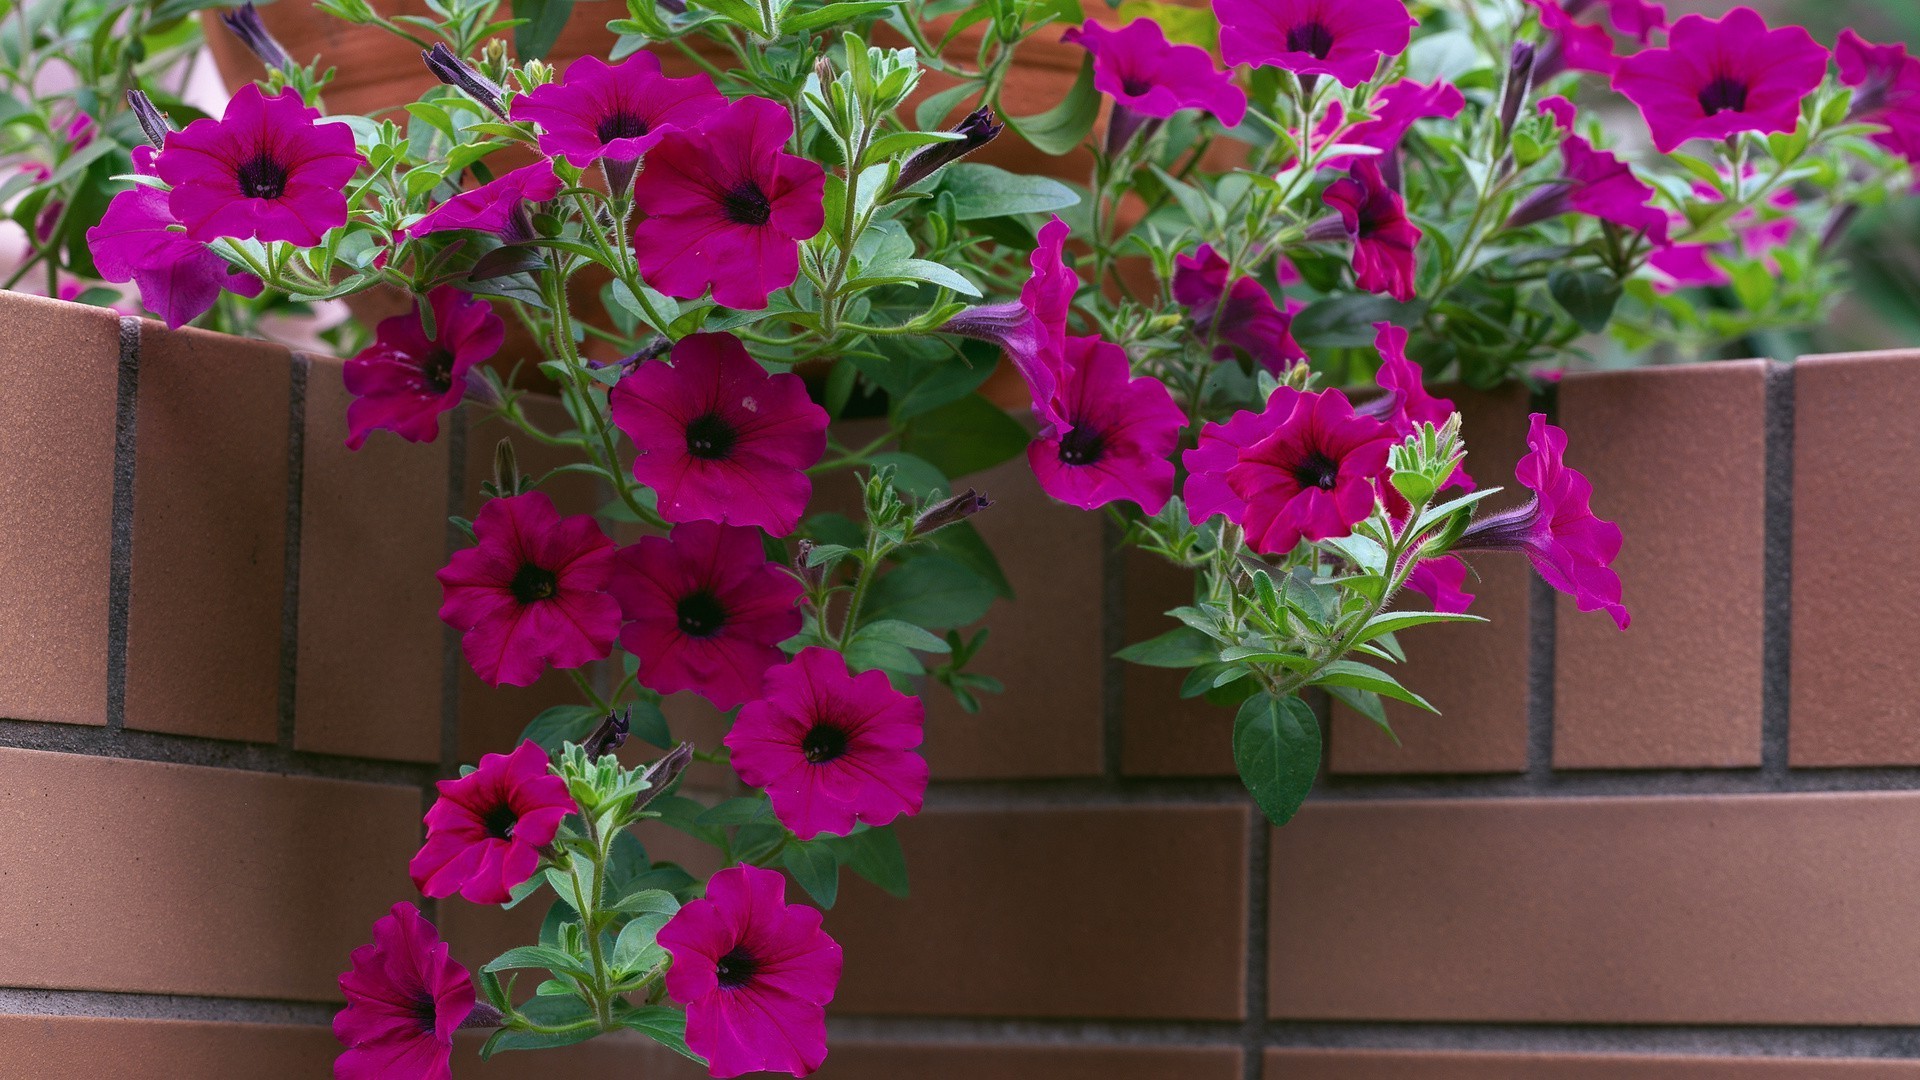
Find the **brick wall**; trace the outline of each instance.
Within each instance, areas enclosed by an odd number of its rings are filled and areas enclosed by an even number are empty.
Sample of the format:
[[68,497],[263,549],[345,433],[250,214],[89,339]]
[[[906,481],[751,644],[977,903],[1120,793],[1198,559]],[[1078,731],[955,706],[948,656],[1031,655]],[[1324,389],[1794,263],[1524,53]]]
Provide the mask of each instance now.
[[[928,810],[902,828],[915,894],[902,902],[850,881],[826,924],[847,948],[826,1080],[1250,1080],[1889,1080],[1920,1077],[1920,883],[1915,579],[1903,567],[1920,522],[1920,484],[1879,444],[1920,410],[1920,363],[1892,354],[1569,377],[1552,405],[1628,543],[1621,565],[1635,629],[1577,613],[1511,563],[1483,559],[1479,592],[1492,625],[1415,631],[1409,682],[1447,710],[1438,720],[1396,715],[1400,747],[1354,716],[1332,715],[1327,775],[1293,826],[1266,829],[1232,777],[1226,714],[1177,700],[1169,675],[1107,660],[1117,645],[1158,632],[1185,585],[1150,561],[1110,556],[1101,518],[1047,504],[1015,463],[985,480],[1000,505],[979,520],[1021,597],[998,612],[982,664],[1011,688],[976,718],[930,699]],[[0,306],[0,878],[0,1077],[326,1077],[335,976],[376,915],[413,893],[405,875],[430,781],[461,759],[507,747],[528,715],[568,694],[563,680],[497,693],[466,676],[434,613],[451,512],[469,511],[494,435],[459,423],[437,444],[344,450],[337,362],[9,295]],[[699,1073],[614,1039],[552,1055],[456,1060],[456,1076],[688,1077]],[[1517,392],[1461,396],[1483,482],[1509,476],[1529,402]],[[468,964],[530,932],[528,916],[442,902],[437,917]],[[683,730],[713,742],[712,716],[675,706]],[[571,509],[589,509],[598,493],[582,484],[555,493]]]

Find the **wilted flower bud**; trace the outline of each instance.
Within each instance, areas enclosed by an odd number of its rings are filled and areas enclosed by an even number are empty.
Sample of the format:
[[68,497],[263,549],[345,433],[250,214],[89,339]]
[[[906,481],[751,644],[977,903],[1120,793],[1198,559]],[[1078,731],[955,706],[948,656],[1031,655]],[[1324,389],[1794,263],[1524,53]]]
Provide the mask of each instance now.
[[615,752],[626,741],[630,728],[631,706],[623,713],[610,711],[582,745],[589,760],[595,760]]
[[503,1014],[485,1001],[476,1001],[471,1011],[459,1026],[460,1030],[501,1028],[504,1018]]
[[266,67],[283,71],[292,71],[294,65],[283,47],[267,31],[254,4],[250,1],[221,13],[221,21]]
[[127,100],[140,125],[144,135],[153,148],[157,150],[162,148],[166,137],[173,129],[165,115],[161,113],[144,92],[136,89],[127,91]]
[[1515,42],[1510,53],[1510,63],[1500,113],[1501,130],[1503,134],[1511,132],[1532,86],[1536,56],[1535,47],[1527,42]]
[[794,566],[796,573],[811,591],[819,589],[824,582],[825,576],[824,567],[811,564],[811,557],[816,545],[810,540],[802,539],[798,543]]
[[990,108],[983,107],[970,114],[951,130],[962,138],[925,146],[913,155],[903,166],[892,191],[896,193],[906,190],[925,180],[946,165],[958,160],[992,141],[1004,128]]
[[422,57],[428,68],[441,82],[459,89],[489,109],[503,120],[508,118],[501,101],[504,90],[459,59],[442,43],[437,43],[429,50],[423,51]]
[[693,760],[693,745],[683,742],[647,767],[641,777],[650,785],[646,790],[641,792],[635,803],[634,809],[639,810],[672,785]]
[[912,532],[914,536],[923,536],[946,526],[957,523],[992,505],[987,496],[969,488],[963,492],[951,496],[924,509],[914,523]]
[[687,9],[684,0],[657,0],[658,6],[672,15],[676,16],[685,14]]

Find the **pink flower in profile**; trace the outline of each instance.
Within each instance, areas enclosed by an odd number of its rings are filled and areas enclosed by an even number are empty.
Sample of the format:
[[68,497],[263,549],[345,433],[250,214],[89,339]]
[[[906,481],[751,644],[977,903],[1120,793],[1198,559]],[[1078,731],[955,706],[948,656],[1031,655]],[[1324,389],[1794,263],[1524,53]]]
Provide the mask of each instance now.
[[486,301],[444,285],[427,295],[434,317],[436,338],[427,339],[417,310],[384,319],[377,326],[374,342],[342,366],[346,389],[356,398],[349,406],[347,448],[359,449],[374,429],[386,429],[411,442],[430,442],[438,436],[440,415],[460,404],[472,368],[497,353],[504,338],[505,324]]
[[[1432,396],[1424,386],[1422,368],[1406,356],[1408,330],[1385,322],[1373,324],[1376,330],[1375,347],[1383,359],[1375,380],[1384,393],[1359,407],[1356,412],[1375,417],[1385,423],[1397,442],[1414,434],[1420,424],[1444,425],[1457,409],[1451,399]],[[1464,468],[1456,468],[1445,487],[1473,491],[1476,485]]]
[[[1722,286],[1731,283],[1732,278],[1720,259],[1763,259],[1773,265],[1768,252],[1787,243],[1800,226],[1792,211],[1799,202],[1791,187],[1783,187],[1766,198],[1761,206],[1738,211],[1728,223],[1735,237],[1731,242],[1671,244],[1653,252],[1647,260],[1655,288],[1665,292],[1678,288]],[[1709,202],[1721,201],[1724,196],[1712,185],[1697,181],[1692,188],[1696,197]],[[1669,219],[1675,228],[1688,228],[1686,216],[1676,210]],[[1750,180],[1757,175],[1751,167],[1744,172]]]
[[786,107],[765,98],[747,96],[714,112],[694,128],[669,132],[654,148],[634,189],[635,207],[647,216],[633,230],[639,270],[648,284],[666,295],[690,299],[701,297],[711,286],[714,303],[742,310],[764,309],[769,293],[792,284],[798,275],[798,246],[818,233],[824,222],[825,171],[819,164],[784,151],[794,127]]
[[1614,40],[1604,27],[1576,22],[1572,14],[1556,0],[1527,0],[1538,12],[1547,40],[1535,63],[1534,76],[1536,83],[1542,83],[1567,70],[1582,71],[1611,76],[1620,62],[1614,51]]
[[1612,86],[1639,106],[1660,152],[1669,153],[1692,138],[1721,139],[1741,132],[1782,133],[1796,129],[1803,99],[1825,79],[1829,54],[1800,26],[1769,29],[1760,15],[1748,7],[1737,7],[1717,21],[1694,13],[1673,24],[1667,47],[1646,50],[1620,61]]
[[[1644,44],[1649,41],[1654,31],[1666,29],[1668,22],[1668,14],[1663,4],[1650,0],[1607,0],[1608,19],[1615,30]],[[1567,6],[1575,11],[1590,5],[1594,0],[1568,0]]]
[[290,89],[268,98],[251,82],[234,94],[221,119],[203,118],[168,136],[154,163],[160,178],[170,184],[169,206],[192,240],[209,241],[228,236],[315,246],[326,232],[347,222],[346,188],[362,160],[351,129],[342,123],[326,123]]
[[804,589],[793,576],[767,561],[758,531],[696,520],[676,526],[669,537],[647,537],[618,551],[618,571],[608,588],[627,623],[620,634],[620,644],[637,659],[637,682],[664,695],[690,689],[725,711],[758,696],[765,672],[784,658],[779,644],[800,631],[803,618],[795,605]]
[[1027,385],[1035,411],[1044,423],[1059,423],[1062,419],[1051,412],[1064,356],[1068,313],[1082,281],[1064,261],[1064,247],[1070,231],[1068,225],[1056,215],[1038,230],[1036,246],[1029,258],[1031,271],[1018,303],[975,306],[961,312],[941,327],[942,331],[993,343],[1001,348]]
[[[177,328],[211,309],[222,290],[248,297],[258,296],[264,285],[255,275],[236,271],[206,244],[186,237],[172,211],[168,193],[140,184],[114,195],[98,224],[86,230],[87,245],[103,280],[135,283],[145,307],[162,317],[169,327]],[[153,149],[142,145],[133,151],[134,168],[139,175],[153,175]]]
[[[1368,118],[1348,125],[1343,107],[1335,101],[1316,129],[1315,140],[1323,146],[1334,143],[1366,146],[1380,151],[1382,156],[1395,154],[1414,124],[1424,119],[1452,119],[1462,111],[1466,100],[1454,85],[1438,80],[1426,85],[1405,78],[1384,88],[1372,101]],[[1347,169],[1358,159],[1358,155],[1340,155],[1324,159],[1320,164],[1329,169]]]
[[670,131],[685,130],[725,106],[726,100],[704,73],[676,79],[662,76],[658,57],[640,50],[615,67],[591,55],[571,62],[561,79],[515,98],[510,108],[511,119],[539,126],[538,146],[548,157],[563,157],[572,165],[583,168],[603,158],[618,162],[635,162]]
[[1405,588],[1426,597],[1435,612],[1457,614],[1468,611],[1474,598],[1472,594],[1465,591],[1467,569],[1463,561],[1451,554],[1424,560],[1414,567],[1405,584]]
[[472,524],[476,545],[456,552],[436,576],[444,588],[440,619],[463,633],[462,650],[477,675],[491,685],[532,685],[548,665],[565,670],[607,657],[619,628],[619,606],[604,592],[613,569],[613,546],[591,515],[561,516],[545,493],[535,491],[487,501]]
[[1584,138],[1572,132],[1573,108],[1563,97],[1542,100],[1538,108],[1568,132],[1561,145],[1564,164],[1562,182],[1543,187],[1523,202],[1507,222],[1508,228],[1518,228],[1574,211],[1644,234],[1656,245],[1665,246],[1669,233],[1668,213],[1652,205],[1656,192],[1637,177],[1629,165],[1610,152],[1596,149]]
[[778,537],[794,531],[811,495],[812,485],[806,471],[825,455],[828,415],[809,399],[802,378],[789,372],[770,374],[753,361],[736,337],[721,332],[689,335],[673,345],[670,359],[644,362],[618,382],[610,394],[612,419],[634,444],[633,478],[657,492],[659,513],[670,522],[705,520],[762,527]]
[[1278,387],[1261,413],[1240,410],[1224,423],[1209,423],[1202,428],[1195,447],[1182,453],[1182,462],[1188,474],[1182,493],[1192,524],[1199,525],[1218,515],[1239,523],[1246,514],[1246,500],[1236,493],[1228,482],[1227,473],[1238,463],[1243,452],[1267,438],[1292,412],[1301,392],[1289,387]]
[[1095,337],[1067,337],[1065,363],[1051,410],[1062,420],[1045,425],[1028,447],[1028,460],[1042,489],[1057,500],[1089,510],[1120,500],[1132,500],[1148,514],[1157,513],[1171,496],[1175,470],[1169,456],[1176,448],[1186,418],[1161,381],[1147,376],[1133,377],[1125,349]]
[[1621,600],[1622,583],[1610,566],[1622,547],[1622,532],[1615,524],[1596,517],[1591,508],[1592,485],[1581,473],[1563,464],[1567,439],[1564,430],[1548,423],[1543,413],[1530,416],[1529,451],[1516,468],[1516,479],[1535,494],[1529,504],[1475,521],[1452,549],[1457,552],[1504,551],[1525,553],[1542,577],[1556,589],[1575,598],[1580,611],[1605,610],[1624,631],[1631,619]]
[[1240,519],[1251,547],[1265,553],[1287,553],[1300,541],[1343,537],[1374,511],[1378,484],[1385,484],[1389,450],[1396,441],[1390,429],[1376,419],[1356,414],[1346,396],[1337,390],[1276,397],[1268,404],[1269,411],[1290,402],[1291,409],[1263,440],[1239,452],[1237,462],[1225,470],[1225,482],[1245,505]]
[[924,710],[919,699],[897,691],[882,671],[868,671],[853,676],[839,652],[810,646],[788,663],[768,669],[759,699],[744,705],[725,740],[734,769],[746,784],[766,790],[777,818],[803,842],[824,833],[847,836],[858,822],[878,827],[920,812],[929,775],[928,761],[914,750],[923,740]]
[[821,928],[822,914],[811,906],[785,903],[785,879],[777,871],[738,865],[716,872],[708,882],[705,897],[685,904],[659,932],[656,939],[672,959],[664,981],[670,999],[687,1007],[687,1046],[708,1060],[712,1077],[728,1078],[759,1070],[805,1076],[817,1069],[826,1058],[825,1006],[832,1000],[842,971],[842,948]]
[[1208,244],[1201,244],[1193,253],[1176,256],[1172,290],[1174,300],[1187,307],[1194,334],[1204,340],[1211,337],[1215,342],[1212,354],[1217,361],[1231,359],[1236,345],[1270,372],[1278,374],[1308,357],[1291,335],[1291,315],[1277,308],[1267,288],[1250,276],[1239,277],[1228,289],[1229,263]]
[[1911,57],[1903,45],[1873,45],[1850,29],[1840,31],[1835,51],[1842,83],[1856,88],[1851,118],[1886,128],[1872,136],[1875,142],[1911,160],[1920,160],[1920,58]]
[[348,1005],[333,1017],[334,1036],[346,1049],[335,1061],[335,1080],[450,1080],[453,1034],[475,1009],[475,992],[467,970],[449,956],[448,947],[414,905],[402,902],[373,924],[373,943],[352,950],[349,970],[337,978]]
[[75,114],[63,127],[62,134],[70,151],[77,152],[91,145],[95,138],[99,126],[92,116],[83,111]]
[[[1332,182],[1323,193],[1323,201],[1338,212],[1345,236],[1354,244],[1352,263],[1358,287],[1367,291],[1386,294],[1405,304],[1415,297],[1416,248],[1423,234],[1407,217],[1404,199],[1385,182],[1378,163],[1371,159],[1361,159],[1351,167],[1349,176]],[[1308,237],[1323,240],[1332,229],[1317,227]]]
[[1219,21],[1221,53],[1226,63],[1279,67],[1303,76],[1329,75],[1347,87],[1357,86],[1373,77],[1382,57],[1398,55],[1407,48],[1416,20],[1408,13],[1404,0],[1215,0],[1214,9]]
[[563,188],[550,159],[543,159],[509,172],[477,188],[460,193],[432,208],[418,221],[403,230],[405,235],[415,238],[449,230],[469,230],[487,232],[517,241],[532,239],[532,225],[525,203],[552,200]]
[[424,845],[408,865],[414,884],[428,897],[443,898],[457,894],[475,904],[505,904],[511,899],[511,889],[532,877],[539,864],[541,848],[553,840],[563,819],[577,809],[564,781],[550,771],[547,752],[533,741],[524,741],[509,755],[486,753],[470,774],[436,783],[439,796],[425,816],[427,833]]
[[1092,54],[1095,89],[1112,97],[1116,105],[1146,117],[1167,118],[1185,107],[1211,114],[1227,127],[1237,126],[1246,114],[1246,94],[1233,84],[1230,74],[1216,69],[1209,52],[1195,45],[1170,43],[1158,22],[1142,17],[1115,31],[1093,21],[1063,32],[1060,41],[1082,45]]

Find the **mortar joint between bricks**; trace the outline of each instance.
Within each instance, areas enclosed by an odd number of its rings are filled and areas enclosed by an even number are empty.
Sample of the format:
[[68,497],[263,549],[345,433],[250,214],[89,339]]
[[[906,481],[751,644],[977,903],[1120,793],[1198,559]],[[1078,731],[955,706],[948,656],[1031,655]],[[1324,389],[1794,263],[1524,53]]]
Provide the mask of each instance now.
[[119,333],[109,550],[107,674],[105,727],[110,732],[124,730],[132,568],[133,525],[139,364],[143,320],[125,315],[119,319]]
[[1792,597],[1795,388],[1793,364],[1773,361],[1767,365],[1765,391],[1765,454],[1762,658],[1762,772],[1784,790],[1790,781],[1790,708],[1792,644]]

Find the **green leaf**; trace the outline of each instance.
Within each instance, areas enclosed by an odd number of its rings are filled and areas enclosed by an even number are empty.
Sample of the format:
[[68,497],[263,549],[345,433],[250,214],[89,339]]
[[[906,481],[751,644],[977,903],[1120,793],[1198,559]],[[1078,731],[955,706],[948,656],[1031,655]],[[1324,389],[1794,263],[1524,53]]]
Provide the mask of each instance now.
[[997,558],[972,523],[964,521],[941,528],[933,537],[933,543],[940,553],[952,558],[971,569],[989,583],[999,597],[1013,600],[1015,593]]
[[1484,617],[1461,613],[1444,613],[1428,611],[1404,611],[1383,613],[1372,618],[1364,626],[1359,640],[1364,641],[1405,629],[1435,623],[1487,622]]
[[946,555],[930,553],[912,559],[886,573],[872,586],[861,614],[864,621],[897,620],[921,627],[957,627],[971,624],[983,616],[996,598],[996,589],[976,572]]
[[[561,1047],[585,1041],[598,1034],[597,1025],[585,1025],[557,1035],[527,1031],[497,1030],[479,1053],[483,1060],[501,1051],[547,1049]],[[591,1007],[575,996],[539,996],[517,1007],[519,1012],[538,1023],[548,1026],[559,1026],[574,1023],[592,1016]]]
[[915,108],[915,122],[917,127],[930,128],[940,125],[952,111],[956,105],[976,91],[977,87],[968,81],[929,96]]
[[1439,712],[1422,697],[1399,684],[1392,676],[1377,668],[1355,661],[1341,660],[1330,663],[1314,681],[1313,685],[1356,687],[1409,703],[1430,712]]
[[1321,757],[1321,734],[1316,716],[1295,696],[1278,699],[1262,692],[1244,702],[1235,719],[1233,746],[1237,770],[1248,790],[1267,817],[1276,826],[1286,824],[1302,805],[1317,775]]
[[812,10],[802,12],[790,11],[780,22],[780,34],[802,33],[867,16],[885,12],[897,6],[899,0],[845,0],[845,2],[833,2]]
[[1007,461],[1022,453],[1032,438],[1025,425],[979,394],[971,394],[914,418],[901,437],[901,449],[929,462],[948,478],[960,478]]
[[686,1014],[681,1010],[661,1005],[618,1010],[615,1017],[616,1023],[639,1032],[679,1054],[703,1065],[707,1064],[704,1059],[690,1050],[685,1041],[685,1026]]
[[641,699],[622,707],[631,709],[630,730],[633,735],[660,749],[671,749],[676,745],[666,717],[657,702]]
[[1008,117],[1010,125],[1031,144],[1046,154],[1057,156],[1066,154],[1078,147],[1091,130],[1100,107],[1100,95],[1094,87],[1092,58],[1090,53],[1083,61],[1073,86],[1057,105],[1043,113],[1025,117]]
[[723,826],[742,825],[762,820],[771,815],[770,805],[764,797],[756,795],[749,797],[736,797],[728,799],[704,811],[694,819],[694,824],[701,826]]
[[678,912],[681,905],[671,892],[656,888],[644,888],[628,894],[606,908],[608,912],[634,915],[659,914],[670,916]]
[[855,635],[855,640],[875,640],[888,642],[918,651],[934,653],[947,653],[951,651],[947,642],[919,626],[896,619],[882,619],[862,625]]
[[864,830],[845,837],[824,838],[821,842],[829,846],[842,863],[858,875],[896,897],[905,898],[909,893],[906,862],[897,838],[891,826]]
[[519,946],[509,950],[485,965],[485,970],[495,972],[508,969],[531,968],[543,968],[558,974],[568,974],[589,979],[593,976],[591,968],[583,961],[558,948],[542,945]]
[[923,458],[913,454],[895,451],[889,451],[872,455],[869,460],[873,466],[890,465],[894,467],[893,487],[917,498],[923,499],[935,492],[947,490],[950,483],[941,470]]
[[1169,668],[1187,668],[1218,661],[1221,655],[1220,645],[1203,633],[1190,627],[1181,626],[1153,638],[1125,647],[1114,655],[1118,658],[1138,665]]
[[1080,196],[1063,183],[1042,177],[1017,175],[994,166],[973,162],[958,162],[943,169],[938,189],[953,195],[956,221],[980,220],[1017,214],[1047,212],[1077,205]]
[[591,734],[602,718],[602,713],[593,707],[585,705],[561,705],[548,708],[536,716],[522,732],[522,741],[531,740],[550,753],[557,752],[564,742],[577,742]]
[[1138,18],[1148,18],[1161,26],[1170,42],[1196,45],[1211,51],[1217,46],[1218,24],[1211,10],[1205,7],[1197,8],[1151,0],[1123,0],[1115,13],[1121,23],[1129,23]]
[[514,18],[528,20],[514,28],[515,51],[521,61],[543,58],[557,41],[571,15],[574,4],[573,0],[513,0],[512,9]]
[[1623,293],[1620,281],[1611,274],[1595,270],[1582,271],[1556,270],[1548,278],[1549,291],[1556,301],[1583,330],[1592,333],[1603,332],[1611,319],[1614,310]]
[[839,863],[832,849],[824,843],[815,841],[791,844],[782,853],[783,864],[807,893],[824,909],[831,909],[837,897],[839,873]]

